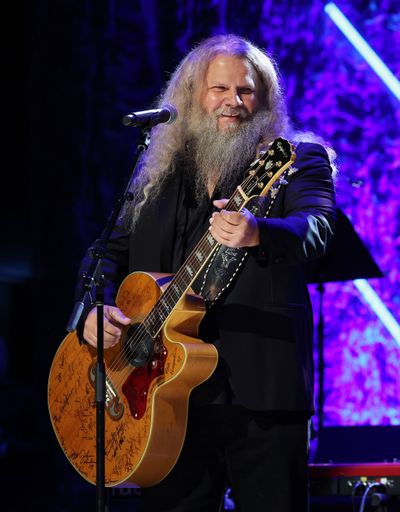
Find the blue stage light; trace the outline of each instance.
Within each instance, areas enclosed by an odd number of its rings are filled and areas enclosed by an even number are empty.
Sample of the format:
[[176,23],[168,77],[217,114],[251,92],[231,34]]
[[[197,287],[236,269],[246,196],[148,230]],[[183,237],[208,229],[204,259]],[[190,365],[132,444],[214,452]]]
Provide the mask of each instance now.
[[330,2],[325,5],[325,12],[329,15],[332,20],[348,39],[392,92],[396,97],[396,98],[400,100],[400,83],[399,81],[376,53],[369,45],[340,10],[333,2]]
[[375,313],[391,334],[400,347],[400,327],[398,323],[371,286],[365,279],[357,279],[353,281],[355,285]]

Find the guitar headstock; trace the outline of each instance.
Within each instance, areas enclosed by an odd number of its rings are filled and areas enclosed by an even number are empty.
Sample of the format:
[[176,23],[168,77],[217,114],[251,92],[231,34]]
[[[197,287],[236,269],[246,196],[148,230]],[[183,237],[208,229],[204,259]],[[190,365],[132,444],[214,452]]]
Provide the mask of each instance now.
[[270,144],[265,152],[263,152],[259,158],[253,162],[247,172],[248,175],[240,187],[246,196],[257,195],[262,196],[266,195],[272,186],[294,161],[296,157],[293,145],[287,140],[279,137]]

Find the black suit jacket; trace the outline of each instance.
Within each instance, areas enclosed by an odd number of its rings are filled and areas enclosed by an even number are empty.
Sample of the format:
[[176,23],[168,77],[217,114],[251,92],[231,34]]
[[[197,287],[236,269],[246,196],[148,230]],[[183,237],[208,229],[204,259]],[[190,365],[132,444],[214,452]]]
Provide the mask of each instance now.
[[[258,219],[260,234],[260,247],[249,250],[249,255],[239,274],[227,292],[207,314],[204,322],[206,334],[216,343],[220,357],[219,369],[213,378],[218,388],[222,381],[227,381],[230,402],[250,409],[288,411],[313,412],[313,323],[311,307],[304,272],[304,263],[323,255],[333,234],[335,209],[334,188],[328,156],[324,148],[318,144],[300,143],[296,149],[295,171],[287,178],[288,184],[281,187],[268,218]],[[112,305],[119,286],[126,274],[136,270],[147,271],[172,272],[172,257],[175,240],[175,227],[178,196],[183,179],[182,172],[177,172],[166,184],[160,197],[143,210],[139,224],[133,235],[129,235],[121,226],[117,226],[110,242],[103,268],[106,279],[105,302]],[[83,265],[88,264],[88,256]],[[212,388],[210,398],[214,398]]]

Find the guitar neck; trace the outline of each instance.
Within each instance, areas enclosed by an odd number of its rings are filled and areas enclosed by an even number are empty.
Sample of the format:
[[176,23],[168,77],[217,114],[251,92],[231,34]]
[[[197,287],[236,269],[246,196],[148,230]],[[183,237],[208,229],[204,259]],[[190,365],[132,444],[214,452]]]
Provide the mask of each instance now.
[[[207,231],[202,237],[190,254],[182,266],[177,272],[166,290],[154,306],[143,322],[146,328],[153,338],[155,337],[161,329],[164,323],[179,301],[193,283],[220,244],[212,237],[211,233]],[[247,201],[241,193],[239,186],[230,199],[225,208],[226,210],[235,211],[239,211]]]

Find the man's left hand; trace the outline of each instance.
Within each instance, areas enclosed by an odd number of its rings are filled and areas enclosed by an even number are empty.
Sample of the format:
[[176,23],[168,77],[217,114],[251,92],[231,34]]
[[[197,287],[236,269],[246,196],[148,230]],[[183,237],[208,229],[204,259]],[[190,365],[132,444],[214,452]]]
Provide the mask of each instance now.
[[228,199],[213,200],[213,203],[216,207],[222,209],[218,212],[214,212],[210,220],[210,232],[217,242],[229,247],[239,248],[244,247],[250,247],[259,245],[259,231],[257,222],[255,216],[246,209],[244,209],[239,212],[224,210],[224,206],[228,203]]

